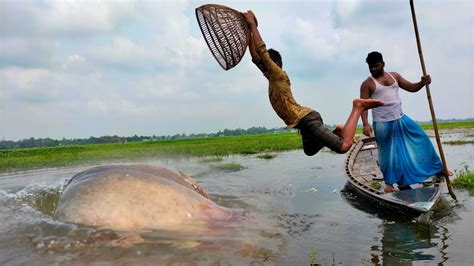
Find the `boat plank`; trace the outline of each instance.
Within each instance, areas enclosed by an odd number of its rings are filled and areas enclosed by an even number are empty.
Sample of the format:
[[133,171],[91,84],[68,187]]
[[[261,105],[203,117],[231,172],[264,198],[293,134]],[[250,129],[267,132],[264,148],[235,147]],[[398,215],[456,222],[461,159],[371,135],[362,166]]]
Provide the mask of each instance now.
[[417,188],[407,191],[399,191],[391,193],[387,193],[383,192],[383,186],[379,186],[381,182],[383,185],[383,174],[381,173],[378,161],[378,150],[374,138],[366,138],[358,141],[351,149],[348,153],[345,164],[345,171],[348,182],[361,194],[371,199],[392,210],[402,211],[417,215],[429,211],[434,204],[439,199],[442,188],[445,184],[444,179],[440,178],[435,178],[437,182],[425,182],[421,188]]

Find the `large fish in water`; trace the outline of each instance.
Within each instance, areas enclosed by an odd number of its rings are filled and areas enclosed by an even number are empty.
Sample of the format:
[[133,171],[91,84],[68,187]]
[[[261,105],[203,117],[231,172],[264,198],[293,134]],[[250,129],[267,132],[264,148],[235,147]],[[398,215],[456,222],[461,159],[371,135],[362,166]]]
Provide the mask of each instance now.
[[190,230],[194,231],[198,228],[208,228],[214,225],[221,225],[234,221],[238,221],[242,211],[237,209],[231,209],[220,206],[211,201],[205,191],[190,177],[181,172],[177,173],[162,167],[143,165],[112,165],[95,167],[76,174],[68,183],[59,200],[55,213],[55,218],[61,221],[103,228],[123,230],[161,229],[166,230]]

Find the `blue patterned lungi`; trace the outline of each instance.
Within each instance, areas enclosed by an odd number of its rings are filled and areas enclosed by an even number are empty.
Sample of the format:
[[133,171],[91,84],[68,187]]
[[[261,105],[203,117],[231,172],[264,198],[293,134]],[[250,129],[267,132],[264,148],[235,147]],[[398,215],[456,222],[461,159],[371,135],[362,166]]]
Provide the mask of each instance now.
[[373,126],[379,153],[379,163],[386,184],[392,185],[396,183],[400,185],[408,185],[421,182],[433,175],[442,171],[442,164],[429,138],[420,126],[406,115],[403,115],[400,119],[386,122],[373,122]]

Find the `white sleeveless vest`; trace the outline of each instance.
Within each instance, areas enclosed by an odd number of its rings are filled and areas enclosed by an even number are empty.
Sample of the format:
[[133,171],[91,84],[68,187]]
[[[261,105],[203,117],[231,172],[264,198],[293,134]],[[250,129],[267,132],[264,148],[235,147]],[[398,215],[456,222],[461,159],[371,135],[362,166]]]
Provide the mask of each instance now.
[[376,87],[374,92],[372,93],[371,98],[383,101],[384,105],[372,109],[372,113],[373,121],[380,122],[386,122],[395,120],[400,119],[403,115],[401,104],[401,100],[398,94],[398,90],[399,86],[395,78],[388,72],[387,72],[394,81],[393,85],[385,86],[379,83],[376,79],[371,76],[370,77],[375,83]]

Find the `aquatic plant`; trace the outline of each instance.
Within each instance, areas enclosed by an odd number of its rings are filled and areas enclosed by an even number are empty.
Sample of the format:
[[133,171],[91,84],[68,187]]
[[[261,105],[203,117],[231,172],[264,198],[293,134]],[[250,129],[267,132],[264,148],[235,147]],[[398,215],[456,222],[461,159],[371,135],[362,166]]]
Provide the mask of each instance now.
[[183,140],[148,141],[146,142],[131,142],[123,144],[105,144],[74,146],[68,146],[49,148],[37,148],[10,150],[0,150],[0,173],[43,168],[93,164],[102,161],[102,163],[140,160],[144,158],[171,157],[188,157],[192,156],[215,157],[216,158],[233,154],[253,154],[265,152],[274,152],[298,149],[302,148],[300,137],[294,132],[285,133],[250,135],[241,136],[219,137]]
[[245,167],[237,163],[222,163],[224,164],[220,164],[212,165],[211,167],[217,170],[223,171],[226,172],[235,172],[239,171],[243,169],[245,169]]
[[257,151],[253,150],[243,150],[241,153],[241,154],[246,155],[252,155],[257,153]]
[[215,156],[213,157],[204,158],[198,161],[201,163],[208,163],[219,162],[223,161],[223,157],[217,156]]
[[264,159],[272,159],[276,157],[275,155],[270,154],[266,153],[266,154],[257,155],[257,158]]
[[468,167],[465,163],[460,170],[456,171],[456,176],[453,181],[452,183],[454,187],[458,188],[462,188],[472,190],[474,189],[474,172],[470,171],[469,171]]
[[[302,149],[301,138],[295,131],[285,133],[278,133],[251,135],[200,138],[179,140],[167,140],[105,144],[85,145],[67,146],[44,148],[34,148],[7,150],[0,150],[0,173],[45,168],[92,164],[114,162],[128,162],[145,158],[168,157],[188,157],[193,156],[218,157],[236,154],[242,154],[247,155],[261,153],[267,153],[299,149]],[[461,127],[466,128],[474,128],[474,122],[460,122],[456,123],[438,123],[440,129]],[[422,125],[423,129],[428,129],[431,125]],[[363,129],[358,128],[356,133],[361,134]],[[328,148],[322,152],[331,152]]]
[[[470,128],[474,127],[474,122],[472,121],[464,121],[460,122],[447,122],[439,123],[437,124],[439,129],[459,128]],[[425,124],[420,124],[421,127],[425,130],[431,130],[433,129],[433,125],[432,123],[429,123]]]
[[312,250],[312,251],[309,257],[310,257],[309,264],[310,265],[316,265],[317,263],[317,252],[316,250]]
[[459,145],[474,144],[474,140],[454,140],[452,141],[444,141],[443,144],[452,145]]

